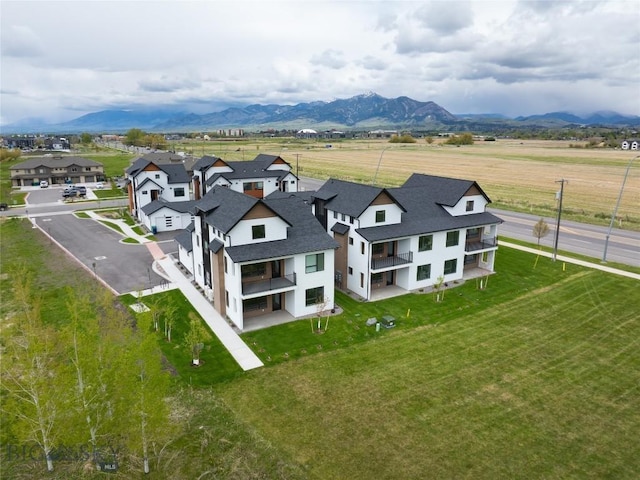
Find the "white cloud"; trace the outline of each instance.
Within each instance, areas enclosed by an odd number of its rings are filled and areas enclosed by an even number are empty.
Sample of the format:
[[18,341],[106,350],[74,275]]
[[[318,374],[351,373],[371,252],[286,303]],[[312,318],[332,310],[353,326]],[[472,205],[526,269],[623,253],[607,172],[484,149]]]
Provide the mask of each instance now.
[[159,105],[205,113],[234,105],[278,103],[287,104],[348,97],[371,90],[387,97],[407,96],[423,101],[432,100],[454,113],[498,112],[516,116],[555,110],[582,111],[608,109],[630,114],[640,114],[638,85],[640,81],[640,13],[634,0],[538,1],[497,0],[477,1],[356,1],[352,2],[212,0],[204,2],[184,2],[175,0],[121,1],[23,1],[0,2],[2,71],[0,123],[5,124],[27,117],[41,117],[58,122],[100,109]]

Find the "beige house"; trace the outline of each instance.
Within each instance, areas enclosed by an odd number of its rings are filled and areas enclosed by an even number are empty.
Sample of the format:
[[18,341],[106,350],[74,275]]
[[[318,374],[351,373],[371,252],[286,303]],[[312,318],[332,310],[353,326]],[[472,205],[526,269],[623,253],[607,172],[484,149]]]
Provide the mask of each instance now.
[[10,167],[11,185],[17,187],[39,185],[41,181],[47,181],[50,185],[61,184],[72,184],[97,182],[105,180],[103,164],[81,157],[56,155],[30,159]]

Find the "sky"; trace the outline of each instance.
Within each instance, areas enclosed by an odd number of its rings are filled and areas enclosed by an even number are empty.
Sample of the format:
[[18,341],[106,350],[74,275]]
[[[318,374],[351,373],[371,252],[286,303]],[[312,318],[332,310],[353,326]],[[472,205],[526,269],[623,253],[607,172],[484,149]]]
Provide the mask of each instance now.
[[0,124],[5,125],[36,118],[52,124],[70,120],[91,112],[114,109],[168,108],[201,114],[215,112],[233,106],[286,104],[343,99],[371,91],[388,98],[406,96],[421,101],[432,101],[452,113],[499,113],[510,117],[564,111],[582,115],[604,110],[640,116],[640,2],[636,0],[538,0],[340,1],[289,0],[129,1],[60,1],[0,0]]

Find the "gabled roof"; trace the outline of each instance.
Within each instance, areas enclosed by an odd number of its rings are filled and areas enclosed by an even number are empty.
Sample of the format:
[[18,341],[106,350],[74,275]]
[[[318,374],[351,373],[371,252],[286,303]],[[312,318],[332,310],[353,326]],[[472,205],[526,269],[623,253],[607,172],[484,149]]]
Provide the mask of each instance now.
[[[293,173],[283,170],[277,170],[245,169],[243,170],[235,170],[231,172],[220,172],[213,175],[207,180],[206,184],[210,186],[215,183],[218,179],[223,178],[231,182],[231,180],[262,178],[274,178],[279,180]],[[227,162],[231,164],[235,162]],[[239,162],[242,163],[249,163],[247,162]]]
[[260,154],[252,161],[262,165],[265,170],[275,162],[280,159],[285,164],[290,166],[290,164],[283,159],[278,155]]
[[400,208],[404,210],[403,205],[395,199],[390,190],[384,188],[350,182],[334,179],[328,179],[313,196],[327,201],[326,206],[327,209],[348,215],[357,218],[368,208],[379,195],[386,193]]
[[135,160],[130,167],[126,169],[126,173],[130,176],[135,177],[143,171],[151,164],[155,165],[160,170],[166,174],[168,179],[168,183],[172,184],[181,183],[190,183],[190,178],[184,165],[180,163],[178,164],[160,163],[142,157]]
[[450,178],[415,173],[403,184],[402,188],[418,188],[427,190],[431,199],[436,203],[447,206],[455,206],[459,201],[471,188],[475,187],[485,198],[488,202],[492,202],[489,198],[475,181]]
[[226,251],[235,263],[264,260],[286,256],[315,252],[338,248],[339,244],[327,233],[312,213],[310,207],[301,196],[292,193],[288,196],[268,197],[262,201],[281,217],[290,224],[286,239],[231,247],[227,247]]
[[163,189],[163,186],[160,185],[152,179],[151,178],[147,178],[141,182],[137,187],[139,189],[140,189],[149,183],[151,183],[157,187],[159,189]]
[[209,168],[213,165],[219,160],[222,160],[218,157],[205,155],[196,161],[193,166],[193,170],[205,170]]
[[166,208],[174,211],[178,213],[190,213],[195,205],[196,201],[189,201],[169,202],[163,199],[157,199],[146,205],[141,209],[144,214],[148,216],[163,208]]
[[104,164],[85,158],[76,156],[53,156],[51,157],[43,157],[33,158],[14,165],[10,167],[10,170],[23,169],[33,169],[42,166],[49,168],[66,168],[73,165],[84,167],[99,167]]
[[230,189],[226,187],[216,186],[205,194],[203,198],[195,202],[194,208],[192,211],[205,213],[205,222],[226,234],[255,206],[259,203],[263,203],[268,209],[272,208],[261,200]]
[[[462,196],[473,187],[477,187],[479,192],[484,193],[475,182],[415,174],[402,187],[388,189],[406,208],[406,212],[402,216],[402,220],[400,224],[376,226],[357,229],[357,232],[370,242],[380,241],[410,236],[492,224],[502,223],[501,219],[488,212],[455,216],[447,212],[443,205],[449,206],[450,201],[454,206]],[[448,192],[445,187],[449,187],[454,191]]]

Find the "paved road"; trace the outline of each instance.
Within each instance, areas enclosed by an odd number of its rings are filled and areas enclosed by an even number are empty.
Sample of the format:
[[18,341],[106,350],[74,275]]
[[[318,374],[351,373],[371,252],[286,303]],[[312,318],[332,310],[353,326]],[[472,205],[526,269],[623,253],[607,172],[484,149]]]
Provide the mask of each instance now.
[[[558,249],[588,256],[598,259],[603,257],[607,227],[598,226],[562,220],[558,240]],[[633,266],[640,267],[640,232],[629,231],[614,228],[611,233],[608,244],[606,260],[610,262],[617,262]],[[493,209],[488,210],[505,221],[499,228],[499,236],[535,243],[537,239],[533,236],[533,225],[539,220],[539,216]],[[549,226],[549,234],[541,240],[541,244],[553,248],[556,228],[556,219],[544,218]],[[300,189],[309,190],[316,190],[325,182],[320,180],[300,177]]]

